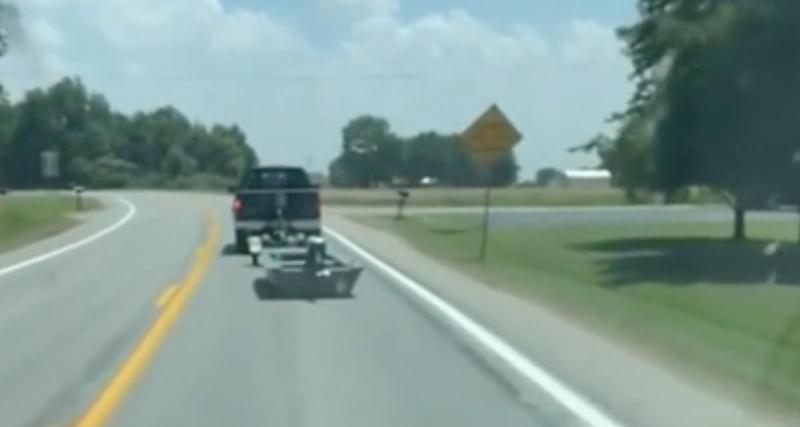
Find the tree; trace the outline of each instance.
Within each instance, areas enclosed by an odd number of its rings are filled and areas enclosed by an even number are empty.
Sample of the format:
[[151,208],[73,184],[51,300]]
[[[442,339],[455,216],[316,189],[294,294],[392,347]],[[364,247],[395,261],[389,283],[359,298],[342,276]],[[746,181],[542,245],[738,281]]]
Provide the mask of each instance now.
[[495,187],[504,187],[512,185],[517,182],[519,169],[514,151],[510,151],[503,156],[491,167],[491,185]]
[[639,190],[653,191],[659,189],[655,182],[655,173],[656,163],[651,156],[654,126],[652,118],[649,114],[628,117],[614,140],[601,135],[594,140],[595,147],[602,161],[602,166],[612,173],[614,185],[624,189],[628,201],[634,202],[640,199]]
[[[15,119],[14,109],[11,107],[1,81],[0,83],[0,187],[5,186],[7,174],[5,170],[7,165],[5,156],[13,131]],[[18,17],[18,11],[13,4],[2,1],[0,4],[0,57],[4,56],[8,48],[8,39],[9,27],[13,26]]]
[[340,156],[330,163],[329,170],[329,176],[330,184],[334,187],[347,188],[356,186],[356,177],[352,176],[344,161],[343,156]]
[[379,184],[391,184],[399,170],[402,159],[402,141],[392,133],[389,124],[385,119],[367,115],[356,118],[349,122],[342,131],[343,142],[342,147],[341,164],[360,187],[372,187]]
[[448,155],[452,148],[450,139],[434,132],[425,132],[409,139],[405,143],[402,177],[411,185],[419,184],[422,179],[427,177],[436,179],[438,182],[449,183],[449,179],[453,176],[452,165],[449,161]]
[[[792,154],[799,148],[800,123],[800,33],[796,25],[800,16],[800,3],[788,0],[774,0],[755,2],[744,0],[640,0],[641,22],[621,31],[634,65],[637,90],[622,118],[626,123],[614,147],[621,167],[630,177],[644,177],[652,187],[671,195],[689,185],[707,185],[728,195],[735,215],[733,238],[745,238],[745,213],[778,190],[790,171]],[[631,154],[640,162],[626,162]]]
[[186,152],[198,162],[198,168],[200,172],[212,173],[231,178],[238,178],[248,169],[257,164],[257,159],[253,150],[247,145],[246,136],[238,127],[234,126],[229,127],[220,125],[213,126],[210,132],[201,125],[195,124],[190,131]]
[[465,149],[464,140],[458,135],[450,135],[447,140],[448,154],[448,176],[445,181],[448,185],[459,187],[476,187],[485,185],[484,175],[469,153]]
[[[343,151],[330,165],[331,183],[335,186],[344,186],[369,187],[378,184],[390,184],[399,179],[409,185],[419,185],[424,178],[433,178],[442,185],[457,186],[485,186],[485,174],[465,150],[462,138],[458,135],[446,135],[431,131],[421,133],[409,138],[401,138],[392,133],[388,122],[384,119],[368,116],[363,116],[350,121],[343,131]],[[490,172],[492,177],[491,185],[498,186],[510,185],[516,182],[519,169],[513,151],[499,159]]]
[[5,187],[7,184],[7,172],[6,174],[7,160],[6,155],[14,131],[16,120],[16,111],[4,97],[0,96],[0,187]]
[[8,183],[14,186],[28,187],[42,184],[40,156],[45,149],[53,147],[52,142],[59,131],[61,124],[54,113],[45,93],[40,90],[35,90],[28,93],[18,108],[18,114],[16,123],[4,155],[6,176]]
[[[193,124],[176,108],[164,107],[151,112],[136,113],[132,118],[114,111],[103,96],[89,91],[79,79],[67,78],[46,89],[38,89],[28,92],[20,103],[14,105],[0,95],[0,170],[5,181],[15,186],[26,187],[42,185],[40,158],[44,150],[56,150],[60,155],[63,184],[78,183],[99,187],[120,187],[132,184],[150,186],[177,185],[179,177],[181,185],[215,185],[232,181],[258,162],[256,154],[248,144],[246,136],[237,126],[214,125],[210,130],[201,124]],[[197,172],[203,175],[192,180]]]
[[41,185],[41,173],[40,156],[44,150],[55,150],[60,154],[61,170],[65,172],[63,182],[71,182],[74,177],[70,176],[70,164],[73,158],[80,157],[90,161],[109,154],[109,132],[111,115],[108,105],[102,97],[90,96],[80,80],[76,79],[64,79],[45,91],[37,90],[28,93],[19,107],[18,119],[7,149],[7,167],[9,171],[9,180],[16,185]]
[[173,145],[169,150],[162,163],[161,170],[173,179],[183,176],[190,175],[195,172],[198,163],[182,149],[179,145]]

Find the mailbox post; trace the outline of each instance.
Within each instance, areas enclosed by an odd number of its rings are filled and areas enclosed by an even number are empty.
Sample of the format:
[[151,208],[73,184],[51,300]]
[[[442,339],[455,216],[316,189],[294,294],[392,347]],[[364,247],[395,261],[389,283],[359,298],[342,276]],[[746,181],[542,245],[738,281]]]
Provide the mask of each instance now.
[[397,214],[395,220],[398,221],[404,219],[404,209],[408,199],[410,197],[410,193],[406,190],[398,190],[398,205]]
[[85,190],[84,187],[80,186],[75,186],[74,189],[75,200],[76,210],[80,211],[83,210],[83,194]]

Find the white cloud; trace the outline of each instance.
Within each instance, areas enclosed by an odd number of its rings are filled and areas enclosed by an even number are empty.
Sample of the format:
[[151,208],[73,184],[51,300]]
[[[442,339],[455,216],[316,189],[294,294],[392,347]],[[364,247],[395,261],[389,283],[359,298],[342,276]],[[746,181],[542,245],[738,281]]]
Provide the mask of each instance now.
[[621,46],[613,31],[595,22],[586,20],[577,20],[571,23],[569,37],[559,46],[562,59],[570,64],[589,65],[595,64],[599,65],[610,62],[618,61],[621,53]]
[[34,7],[45,8],[55,7],[62,4],[67,0],[26,0],[26,5],[30,5]]
[[60,30],[50,24],[50,22],[44,19],[35,19],[26,23],[28,30],[28,35],[33,46],[33,48],[51,50],[56,50],[62,46],[64,42],[64,36]]
[[419,71],[431,71],[456,72],[489,68],[513,68],[533,63],[546,61],[550,54],[550,49],[546,41],[531,28],[519,27],[508,33],[495,31],[460,9],[444,13],[428,15],[410,23],[403,23],[393,16],[374,16],[354,25],[350,39],[343,44],[344,60],[354,65],[374,66],[378,68],[390,66],[415,69]]
[[310,51],[303,39],[263,14],[239,9],[225,10],[218,0],[81,0],[86,6],[86,11],[95,16],[90,21],[96,28],[101,38],[126,55],[158,63],[161,71],[187,71],[185,67],[191,67],[194,74],[210,71],[212,76],[218,76],[220,72],[235,71],[235,66],[242,66],[244,61],[263,70],[270,62],[277,62],[282,55],[298,55]]
[[355,17],[377,15],[389,15],[399,10],[400,6],[398,0],[318,0],[325,11],[337,11],[348,16]]
[[410,21],[400,20],[395,0],[322,0],[327,6],[338,5],[360,15],[352,21],[337,48],[324,51],[263,12],[224,8],[219,0],[26,0],[23,10],[39,63],[49,71],[33,78],[20,71],[21,58],[9,57],[0,62],[0,73],[12,76],[3,82],[18,90],[51,81],[51,75],[76,74],[83,76],[88,85],[108,95],[114,105],[128,111],[172,103],[201,121],[241,122],[265,161],[304,163],[310,158],[319,169],[338,153],[340,128],[351,117],[366,112],[385,115],[400,133],[409,134],[430,128],[443,132],[458,132],[492,102],[499,102],[527,137],[517,152],[529,175],[534,167],[549,164],[576,165],[590,160],[565,156],[566,147],[584,141],[603,128],[610,112],[623,106],[630,89],[626,77],[629,68],[611,29],[589,20],[571,22],[562,40],[549,40],[529,25],[502,30],[495,29],[461,9],[429,14]]

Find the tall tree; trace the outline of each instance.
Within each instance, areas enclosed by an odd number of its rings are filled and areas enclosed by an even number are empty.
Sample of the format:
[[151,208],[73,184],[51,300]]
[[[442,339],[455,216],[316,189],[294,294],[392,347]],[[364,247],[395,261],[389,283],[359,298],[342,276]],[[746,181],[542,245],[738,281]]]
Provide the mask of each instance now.
[[7,99],[0,94],[0,187],[3,187],[7,185],[7,175],[6,171],[7,163],[7,159],[6,154],[8,150],[16,123],[16,111]]
[[6,175],[9,185],[25,187],[42,185],[40,156],[44,150],[54,148],[54,142],[61,133],[63,124],[62,117],[56,113],[45,92],[40,90],[35,90],[28,93],[18,108],[18,118],[4,157]]
[[379,184],[391,184],[399,169],[402,159],[402,143],[398,137],[392,133],[388,121],[382,118],[367,115],[356,118],[349,122],[342,131],[343,140],[342,145],[341,163],[360,187],[372,187]]
[[[7,182],[7,161],[5,153],[7,152],[11,139],[16,118],[14,108],[11,106],[4,88],[0,81],[0,186],[4,187]],[[0,1],[0,59],[4,56],[8,49],[8,35],[10,31],[19,19],[19,12],[13,4],[5,1]]]
[[[745,238],[745,213],[779,190],[792,165],[789,160],[800,146],[800,35],[796,23],[800,17],[800,3],[788,0],[766,0],[757,2],[746,0],[640,0],[641,22],[622,30],[621,35],[628,43],[638,85],[637,90],[623,118],[633,125],[623,130],[640,132],[644,124],[652,124],[652,136],[644,147],[647,157],[652,163],[652,186],[671,194],[688,185],[706,185],[728,194],[734,213],[734,238]],[[620,138],[618,148],[630,139]]]
[[453,165],[449,160],[450,151],[452,151],[452,142],[446,137],[433,132],[425,132],[409,139],[405,143],[405,150],[402,175],[408,183],[418,183],[425,178],[434,178],[439,182],[446,183],[452,175],[452,169]]

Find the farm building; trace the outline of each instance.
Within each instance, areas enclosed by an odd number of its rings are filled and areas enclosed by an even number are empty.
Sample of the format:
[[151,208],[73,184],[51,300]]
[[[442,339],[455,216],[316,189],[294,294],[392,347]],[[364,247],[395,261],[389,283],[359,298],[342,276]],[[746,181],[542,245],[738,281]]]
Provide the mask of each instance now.
[[612,183],[612,176],[610,172],[606,170],[596,169],[580,169],[574,170],[551,168],[543,168],[537,173],[536,180],[537,185],[542,187],[557,188],[610,188]]

